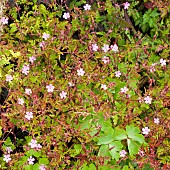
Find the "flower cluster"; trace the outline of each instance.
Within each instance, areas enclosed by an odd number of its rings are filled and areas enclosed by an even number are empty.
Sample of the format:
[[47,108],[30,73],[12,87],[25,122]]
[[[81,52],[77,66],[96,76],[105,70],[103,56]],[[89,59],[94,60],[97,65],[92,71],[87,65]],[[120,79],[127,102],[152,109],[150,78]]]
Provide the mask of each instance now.
[[29,142],[28,146],[29,144],[32,149],[35,149],[33,148],[37,149],[41,149],[43,147],[39,144],[37,144],[37,141],[33,139],[31,139],[31,142]]

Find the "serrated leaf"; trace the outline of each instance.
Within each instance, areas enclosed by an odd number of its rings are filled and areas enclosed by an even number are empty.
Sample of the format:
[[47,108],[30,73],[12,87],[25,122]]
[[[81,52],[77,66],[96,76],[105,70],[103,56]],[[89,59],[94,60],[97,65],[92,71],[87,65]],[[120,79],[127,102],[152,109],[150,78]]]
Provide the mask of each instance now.
[[139,144],[139,143],[134,141],[131,139],[127,139],[128,148],[130,156],[133,156],[137,154],[141,146],[141,144]]
[[139,142],[140,144],[144,143],[144,136],[142,134],[138,134],[140,133],[140,129],[137,127],[136,127],[132,124],[133,125],[128,125],[126,126],[126,130],[128,137],[129,138],[130,138],[135,141]]
[[99,137],[99,140],[97,144],[100,145],[104,144],[108,144],[114,140],[114,131],[111,127],[109,131],[110,131],[108,134],[101,137]]
[[49,164],[49,162],[48,158],[40,158],[39,160],[39,164],[44,164],[45,165]]
[[99,148],[98,156],[110,156],[109,150],[109,146],[107,145],[101,145],[100,150]]
[[126,131],[124,129],[116,128],[115,127],[114,136],[115,136],[114,139],[117,140],[121,140],[119,141],[126,139],[127,138]]
[[111,142],[109,145],[109,148],[112,149],[108,152],[111,154],[112,158],[116,160],[117,161],[118,161],[120,157],[120,153],[118,153],[122,150],[123,146],[121,142],[119,141],[113,141],[115,142]]

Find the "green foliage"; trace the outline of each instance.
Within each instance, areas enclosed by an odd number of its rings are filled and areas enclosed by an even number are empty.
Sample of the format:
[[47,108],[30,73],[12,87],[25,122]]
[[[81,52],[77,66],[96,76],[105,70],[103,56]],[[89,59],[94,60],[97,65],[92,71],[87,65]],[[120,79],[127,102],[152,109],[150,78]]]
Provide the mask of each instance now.
[[[32,1],[18,0],[16,8],[6,8],[9,19],[9,24],[4,24],[4,33],[1,37],[0,46],[0,110],[1,114],[0,121],[0,149],[2,153],[0,160],[2,169],[15,169],[38,170],[42,165],[49,169],[61,169],[104,170],[151,169],[167,167],[170,161],[169,154],[169,119],[170,115],[169,108],[169,102],[170,94],[169,90],[170,82],[169,55],[170,51],[169,36],[169,16],[166,9],[161,10],[161,3],[158,8],[147,9],[142,2],[144,10],[139,9],[139,3],[132,0],[125,14],[125,4],[115,1],[106,0],[106,2],[96,1],[91,4],[90,10],[85,10],[86,1],[79,1],[75,0],[65,4],[58,4],[54,2],[50,4],[42,3],[38,4],[36,0]],[[67,12],[71,15],[67,19],[63,16]],[[33,164],[28,160],[33,158]],[[145,131],[148,126],[149,132]]]

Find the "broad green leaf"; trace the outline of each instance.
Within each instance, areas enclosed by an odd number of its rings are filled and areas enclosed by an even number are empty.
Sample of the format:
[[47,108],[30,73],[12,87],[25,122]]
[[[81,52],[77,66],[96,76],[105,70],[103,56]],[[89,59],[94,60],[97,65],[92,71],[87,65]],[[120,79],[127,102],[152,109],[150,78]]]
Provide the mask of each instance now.
[[96,166],[94,164],[90,164],[89,166],[89,170],[96,170]]
[[133,124],[131,125],[127,125],[126,128],[126,133],[127,131],[128,138],[130,138],[135,141],[137,141],[142,144],[143,142],[144,144],[144,136],[142,134],[138,134],[140,133],[140,130],[137,126],[136,128]]
[[111,128],[110,127],[108,134],[101,137],[99,137],[99,140],[97,144],[99,145],[104,144],[108,144],[114,140],[114,130]]
[[40,158],[39,160],[39,164],[44,164],[45,165],[49,164],[49,162],[48,158]]
[[130,156],[133,156],[137,154],[141,146],[141,144],[132,140],[133,139],[127,139],[128,148]]
[[118,153],[122,150],[123,146],[121,142],[119,141],[113,141],[115,142],[111,142],[109,145],[110,150],[109,148],[110,151],[108,152],[111,154],[112,158],[116,160],[117,161],[118,161],[120,157],[120,153]]
[[128,165],[125,165],[122,170],[129,170],[129,169]]
[[99,148],[98,156],[110,156],[109,150],[109,146],[107,145],[101,145],[100,150]]
[[127,138],[126,131],[124,129],[116,128],[115,127],[114,136],[114,140],[121,140],[119,141],[126,139]]
[[33,149],[32,149],[28,151],[27,150],[26,155],[31,156],[33,155],[34,156],[38,158],[38,156],[39,158],[41,154]]

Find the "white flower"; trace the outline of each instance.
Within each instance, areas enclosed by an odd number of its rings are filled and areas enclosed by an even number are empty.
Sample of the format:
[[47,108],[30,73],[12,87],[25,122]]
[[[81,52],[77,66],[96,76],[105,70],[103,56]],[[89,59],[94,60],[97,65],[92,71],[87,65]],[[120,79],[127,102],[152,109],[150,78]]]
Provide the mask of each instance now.
[[10,160],[11,162],[10,154],[7,154],[6,156],[5,154],[3,160],[8,163]]
[[11,147],[6,147],[6,149],[7,153],[13,152],[12,151]]
[[33,64],[36,59],[34,56],[30,56],[32,57],[29,57],[29,62],[31,62]]
[[65,12],[63,15],[63,18],[66,19],[70,18],[70,16],[69,12]]
[[67,84],[71,87],[73,87],[75,85],[71,82],[70,82]]
[[110,61],[109,57],[104,56],[102,59],[102,60],[104,63],[105,64],[109,63]]
[[25,94],[30,95],[32,94],[32,90],[27,88],[25,90]]
[[46,170],[46,166],[43,164],[42,163],[39,167],[39,170]]
[[101,84],[101,89],[106,90],[107,90],[107,86],[105,84]]
[[38,143],[36,148],[38,149],[41,149],[43,147],[39,144]]
[[151,104],[152,100],[152,98],[148,96],[144,97],[144,99],[146,104]]
[[110,46],[111,50],[115,51],[113,52],[118,52],[118,48],[117,44],[112,45]]
[[22,69],[22,73],[26,75],[28,75],[30,67],[28,64],[24,64],[23,68]]
[[31,139],[31,141],[28,145],[32,146],[30,147],[32,148],[36,148],[37,146],[37,141],[33,139]]
[[8,24],[8,18],[2,17],[0,20],[0,21],[3,25]]
[[120,71],[116,71],[115,74],[116,77],[120,77],[121,76],[121,72]]
[[41,149],[43,147],[39,144],[37,144],[37,141],[33,139],[31,139],[31,141],[28,145],[32,146],[30,147],[32,148]]
[[159,124],[160,122],[159,118],[154,118],[154,122],[155,124]]
[[26,112],[25,118],[29,120],[33,118],[33,113],[31,112]]
[[81,67],[78,71],[77,69],[77,74],[78,76],[82,76],[86,73],[85,72]]
[[6,75],[6,80],[7,82],[11,82],[13,79],[14,78],[10,75]]
[[45,46],[45,42],[43,41],[39,43],[39,46],[43,48]]
[[54,88],[55,87],[51,84],[47,85],[46,86],[48,92],[53,92]]
[[104,44],[104,47],[103,45],[102,49],[104,52],[108,52],[109,50],[109,45]]
[[142,128],[142,134],[147,135],[149,134],[150,130],[148,127],[144,127],[146,128]]
[[161,66],[166,66],[166,60],[165,60],[161,58],[160,61]]
[[123,151],[120,151],[120,157],[125,157],[127,153],[125,150],[121,150]]
[[138,153],[142,158],[144,155],[144,151],[140,150],[139,149]]
[[126,2],[122,5],[124,5],[124,9],[128,9],[130,5],[128,2]]
[[62,99],[66,98],[67,92],[62,91],[60,94],[61,99]]
[[92,47],[93,51],[97,51],[99,47],[98,46],[97,44],[92,44]]
[[33,159],[31,155],[28,159],[28,163],[33,165],[35,160],[34,157]]
[[43,32],[42,38],[46,40],[50,37],[50,34],[44,33]]
[[91,9],[91,5],[87,4],[83,6],[84,8],[84,10],[90,10]]
[[128,89],[129,90],[125,85],[125,87],[120,89],[121,91],[121,93],[127,93]]
[[18,99],[18,104],[21,105],[25,104],[24,103],[24,100],[21,98]]

